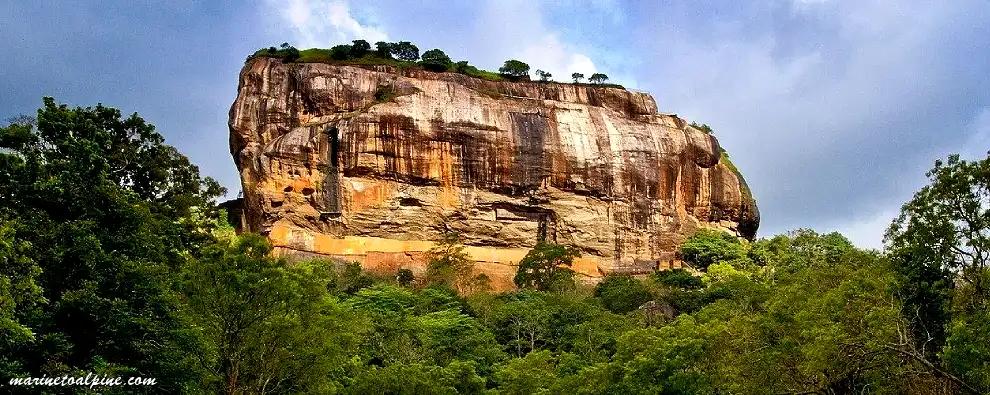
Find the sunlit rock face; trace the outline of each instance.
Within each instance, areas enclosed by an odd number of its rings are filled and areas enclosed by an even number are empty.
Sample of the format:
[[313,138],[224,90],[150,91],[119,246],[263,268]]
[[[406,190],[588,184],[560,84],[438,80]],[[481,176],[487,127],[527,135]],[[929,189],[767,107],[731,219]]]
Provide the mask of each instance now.
[[281,255],[318,256],[361,263],[365,268],[385,274],[407,267],[418,274],[425,270],[424,252],[447,232],[459,233],[478,270],[487,274],[496,289],[510,288],[516,263],[541,239],[575,246],[583,253],[573,266],[581,281],[592,282],[610,272],[644,273],[678,264],[674,254],[682,240],[700,227],[719,228],[746,238],[754,237],[759,222],[758,211],[741,177],[722,161],[718,141],[674,115],[659,113],[651,95],[617,88],[553,83],[484,81],[459,74],[318,64],[284,64],[278,59],[250,59],[241,72],[238,95],[230,111],[230,145],[243,185],[245,222],[250,230],[266,234]]

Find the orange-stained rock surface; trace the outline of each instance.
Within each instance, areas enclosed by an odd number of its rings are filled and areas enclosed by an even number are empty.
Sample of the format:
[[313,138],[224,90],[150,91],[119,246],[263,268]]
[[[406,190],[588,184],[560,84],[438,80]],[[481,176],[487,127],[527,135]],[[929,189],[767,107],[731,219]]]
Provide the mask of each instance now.
[[573,265],[581,280],[592,282],[609,272],[643,273],[677,264],[674,253],[684,238],[700,227],[717,228],[752,239],[760,222],[757,209],[743,179],[722,162],[718,141],[673,115],[659,113],[651,95],[617,88],[530,82],[490,82],[458,74],[320,64],[284,64],[275,58],[250,59],[241,72],[238,95],[230,111],[231,151],[241,175],[244,197],[244,218],[249,230],[267,234],[280,255],[319,256],[359,262],[368,269],[390,274],[404,267],[420,274],[426,269],[422,254],[447,232],[459,232],[479,271],[487,273],[497,289],[510,288],[515,264],[541,239],[577,246],[583,254]]

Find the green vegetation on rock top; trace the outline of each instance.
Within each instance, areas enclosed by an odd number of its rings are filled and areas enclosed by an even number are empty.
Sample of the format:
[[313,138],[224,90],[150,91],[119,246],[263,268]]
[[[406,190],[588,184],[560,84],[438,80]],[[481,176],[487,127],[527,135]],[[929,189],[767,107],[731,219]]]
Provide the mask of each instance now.
[[[248,60],[258,57],[278,58],[287,63],[320,63],[359,66],[389,66],[401,70],[424,70],[436,72],[450,72],[490,81],[530,81],[529,73],[530,65],[515,59],[507,60],[498,72],[483,70],[471,65],[466,61],[453,61],[441,49],[431,49],[420,55],[418,47],[408,42],[377,42],[374,51],[365,40],[356,40],[351,44],[336,45],[330,48],[314,48],[299,50],[285,42],[279,47],[262,48],[249,56]],[[574,77],[573,85],[584,86],[605,87],[625,89],[622,85],[606,83],[608,76],[601,73],[595,73],[589,79],[590,83],[580,83],[580,78]],[[537,69],[539,80],[534,82],[551,82],[549,73]],[[575,73],[571,75],[583,78],[583,74]]]

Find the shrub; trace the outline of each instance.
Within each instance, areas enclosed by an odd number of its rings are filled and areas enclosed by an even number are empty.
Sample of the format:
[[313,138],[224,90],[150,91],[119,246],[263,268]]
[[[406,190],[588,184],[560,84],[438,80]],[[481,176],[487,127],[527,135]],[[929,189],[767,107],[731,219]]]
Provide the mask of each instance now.
[[701,229],[685,241],[680,248],[680,253],[683,260],[699,270],[704,270],[713,263],[731,261],[745,256],[745,250],[739,239],[732,235],[718,230]]
[[338,45],[331,47],[330,52],[331,58],[335,60],[346,60],[350,58],[351,52],[351,45],[341,44],[343,45]]
[[372,286],[374,282],[373,278],[362,271],[360,264],[356,262],[352,262],[345,265],[341,272],[331,283],[332,287],[339,292],[349,294],[353,294],[362,289]]
[[412,271],[409,269],[403,268],[398,270],[396,276],[396,280],[399,284],[403,286],[407,286],[411,285],[415,278]]
[[622,314],[635,310],[644,303],[650,300],[653,296],[642,282],[630,276],[624,275],[609,275],[595,287],[594,293],[595,297],[599,299],[605,308],[615,313]]
[[390,85],[379,85],[374,95],[375,101],[377,103],[382,103],[392,101],[397,95],[394,86]]
[[476,67],[469,64],[468,61],[459,61],[452,66],[452,70],[458,73],[466,75],[471,77],[478,78],[490,81],[499,81],[503,80],[502,76],[496,73],[479,69]]
[[713,130],[709,125],[705,124],[700,124],[693,122],[689,125],[707,134],[713,134]]
[[652,276],[655,282],[661,285],[677,288],[692,290],[702,288],[703,284],[701,278],[693,275],[689,272],[683,269],[671,269],[671,270],[655,271]]

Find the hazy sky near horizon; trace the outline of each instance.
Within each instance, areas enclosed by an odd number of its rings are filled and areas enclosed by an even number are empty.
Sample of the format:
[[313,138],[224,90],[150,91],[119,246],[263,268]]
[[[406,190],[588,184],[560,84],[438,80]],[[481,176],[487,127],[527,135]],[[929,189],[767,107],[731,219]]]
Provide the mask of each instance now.
[[990,2],[979,0],[889,2],[885,1],[782,0],[754,2],[716,1],[702,5],[694,1],[518,1],[514,0],[422,1],[273,0],[247,3],[180,1],[140,3],[129,1],[85,2],[10,2],[0,10],[0,46],[6,58],[0,69],[0,120],[19,114],[33,114],[46,94],[71,105],[89,106],[102,103],[145,116],[174,145],[236,194],[240,185],[228,148],[227,116],[245,57],[257,49],[287,41],[299,47],[325,46],[357,39],[415,42],[422,51],[439,47],[453,57],[494,71],[505,59],[519,58],[560,78],[574,71],[607,73],[615,82],[653,93],[661,110],[710,125],[752,187],[762,214],[761,237],[802,227],[842,232],[862,247],[880,247],[883,231],[903,203],[926,182],[924,174],[936,159],[957,152],[968,158],[984,157],[990,146]]

